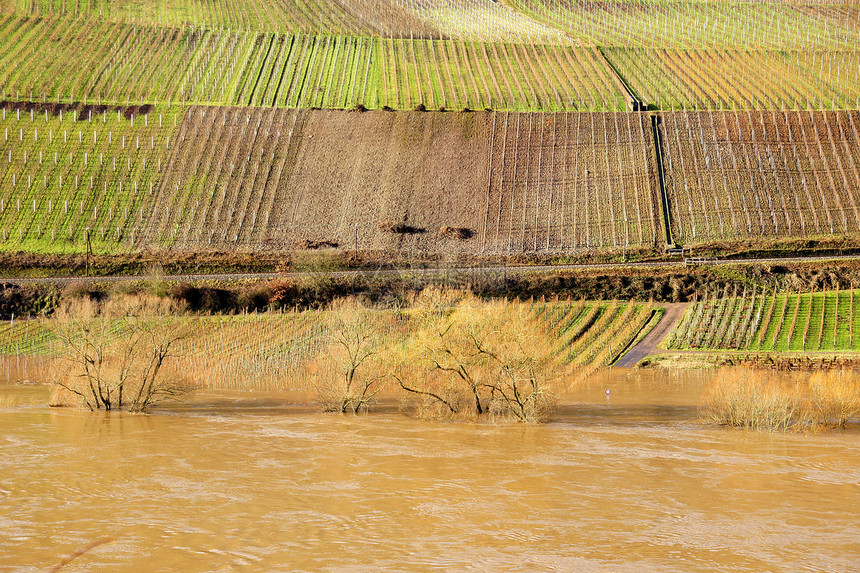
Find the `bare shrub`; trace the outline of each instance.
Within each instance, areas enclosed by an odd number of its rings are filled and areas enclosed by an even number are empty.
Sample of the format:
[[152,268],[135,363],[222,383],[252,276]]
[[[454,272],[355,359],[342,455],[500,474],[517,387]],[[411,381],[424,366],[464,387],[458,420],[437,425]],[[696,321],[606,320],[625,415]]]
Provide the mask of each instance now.
[[833,427],[844,427],[850,418],[860,415],[860,380],[853,371],[831,371],[806,375],[745,368],[730,369],[721,369],[712,379],[704,394],[700,410],[700,417],[707,422],[736,427],[770,431]]
[[844,427],[850,419],[860,416],[860,382],[855,372],[844,370],[832,370],[830,371],[813,373],[808,380],[810,407],[816,423],[821,426],[830,427]]
[[404,223],[399,223],[388,221],[383,221],[378,224],[378,228],[383,231],[398,234],[421,234],[426,232],[426,229],[418,227],[411,226]]
[[338,253],[330,251],[300,251],[293,254],[292,259],[292,265],[293,271],[303,273],[301,280],[301,286],[312,293],[318,299],[327,299],[336,287],[333,274],[343,269],[343,262]]
[[458,227],[444,226],[440,228],[440,235],[447,238],[458,240],[466,240],[470,239],[474,236],[474,232],[470,228]]
[[271,301],[271,291],[268,283],[252,283],[244,286],[240,289],[236,296],[236,303],[239,308],[245,311],[252,312],[256,311],[262,312],[268,309]]
[[316,393],[316,401],[323,411],[344,413],[365,411],[370,408],[386,377],[380,354],[384,344],[384,318],[382,313],[365,308],[353,300],[341,301],[326,313],[323,326],[328,343],[307,366],[311,382]]
[[98,301],[104,300],[108,295],[103,288],[93,282],[79,281],[75,281],[67,285],[62,292],[62,299],[68,300],[85,299],[83,298],[92,299]]
[[304,239],[293,242],[293,248],[305,250],[315,250],[325,248],[336,248],[340,245],[336,242],[327,240],[316,240]]
[[557,383],[563,369],[553,353],[551,343],[528,305],[504,302],[476,304],[474,298],[461,301],[450,313],[428,313],[423,328],[409,341],[393,375],[401,388],[412,395],[416,413],[423,417],[462,417],[535,423],[546,421],[555,409]]
[[168,367],[174,343],[186,336],[186,328],[169,314],[171,308],[170,301],[144,295],[126,297],[100,305],[92,299],[81,299],[70,303],[58,311],[55,333],[64,345],[64,366],[50,374],[55,385],[51,405],[79,405],[91,410],[121,410],[141,412],[166,399],[179,397],[192,388]]
[[299,295],[298,289],[293,281],[285,278],[273,280],[269,283],[270,293],[270,308],[286,308],[290,307]]
[[199,285],[190,283],[180,283],[171,286],[168,291],[169,297],[177,302],[177,308],[185,308],[192,311],[200,311],[212,313],[216,313],[232,305],[233,293],[226,289]]

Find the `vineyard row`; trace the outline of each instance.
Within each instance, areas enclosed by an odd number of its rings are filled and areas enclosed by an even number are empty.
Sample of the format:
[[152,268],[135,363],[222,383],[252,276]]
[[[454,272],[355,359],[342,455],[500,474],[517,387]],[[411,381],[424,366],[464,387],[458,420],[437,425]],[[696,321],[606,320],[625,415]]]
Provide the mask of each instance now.
[[855,4],[835,0],[788,2],[781,0],[760,0],[755,2],[650,0],[578,1],[516,0],[503,4],[487,0],[342,0],[334,3],[317,0],[259,0],[208,2],[197,0],[86,0],[78,3],[65,0],[1,0],[0,12],[49,18],[69,15],[114,22],[169,26],[193,26],[199,29],[235,30],[340,35],[373,35],[381,37],[445,38],[463,40],[505,42],[543,42],[620,47],[718,48],[791,50],[798,49],[853,49],[860,40],[860,8]]
[[860,105],[860,57],[857,45],[843,50],[791,50],[601,48],[544,42],[492,42],[458,39],[384,38],[365,36],[285,34],[147,26],[88,20],[84,16],[45,20],[0,15],[0,97],[11,100],[122,105],[166,103],[345,109],[486,109],[521,111],[621,111],[630,104],[622,80],[638,99],[657,109],[857,109]]
[[[149,109],[32,104],[2,109],[0,123],[0,249],[45,252],[81,251],[87,234],[101,252],[143,248],[289,248],[309,242],[359,250],[509,254],[524,252],[566,252],[599,247],[658,246],[665,242],[654,133],[647,113],[401,113],[249,108],[159,106]],[[727,112],[665,112],[657,115],[672,241],[685,243],[765,237],[807,237],[860,234],[860,115],[856,112]]]
[[855,336],[860,326],[860,291],[835,289],[805,292],[774,292],[755,287],[727,287],[723,290],[707,293],[702,300],[691,305],[678,325],[669,336],[666,343],[669,349],[681,349],[767,351],[860,351],[860,336]]

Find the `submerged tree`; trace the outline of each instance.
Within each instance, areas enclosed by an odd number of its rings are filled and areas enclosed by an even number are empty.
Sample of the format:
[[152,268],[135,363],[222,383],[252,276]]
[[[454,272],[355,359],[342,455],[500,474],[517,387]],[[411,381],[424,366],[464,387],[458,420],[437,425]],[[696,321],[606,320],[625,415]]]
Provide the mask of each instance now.
[[465,300],[452,311],[427,321],[427,325],[409,344],[394,375],[401,388],[418,398],[418,413],[430,417],[489,417],[495,419],[512,419],[522,422],[543,422],[550,416],[555,404],[555,384],[561,373],[561,366],[557,360],[548,336],[529,305],[504,302],[475,305]]
[[308,366],[317,402],[324,411],[357,413],[370,407],[382,387],[386,374],[381,358],[381,350],[385,342],[385,318],[380,312],[365,308],[353,301],[346,301],[327,312],[323,325],[327,342],[323,349]]
[[124,300],[120,305],[109,304],[105,307],[87,299],[71,308],[64,309],[57,318],[56,334],[64,346],[63,356],[66,367],[56,373],[54,381],[56,388],[63,390],[89,410],[121,410],[141,412],[166,399],[178,397],[190,390],[190,386],[182,381],[175,372],[168,373],[166,366],[172,357],[171,351],[179,340],[185,337],[187,328],[176,320],[165,315],[165,303],[141,297],[134,297]]

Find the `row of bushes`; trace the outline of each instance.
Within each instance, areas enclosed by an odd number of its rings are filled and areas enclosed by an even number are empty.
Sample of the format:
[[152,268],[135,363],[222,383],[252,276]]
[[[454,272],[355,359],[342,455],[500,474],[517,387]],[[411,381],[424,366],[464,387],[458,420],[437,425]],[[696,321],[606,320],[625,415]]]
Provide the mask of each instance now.
[[495,268],[482,273],[457,274],[453,272],[442,276],[378,275],[370,273],[345,276],[323,269],[297,280],[282,278],[261,282],[233,281],[221,283],[174,283],[164,276],[154,276],[148,280],[123,283],[78,282],[65,287],[49,284],[18,285],[0,283],[0,320],[12,317],[50,314],[61,301],[84,297],[100,300],[111,296],[142,292],[171,298],[192,312],[228,313],[301,308],[323,308],[336,298],[353,295],[382,306],[402,306],[428,285],[466,289],[478,296],[488,298],[561,298],[597,300],[652,300],[657,303],[694,301],[698,293],[723,289],[727,284],[767,285],[771,288],[807,289],[817,285],[845,288],[860,284],[860,265],[849,261],[827,265],[758,266],[701,268],[687,270],[625,267],[611,273],[605,271],[591,272],[514,274]]

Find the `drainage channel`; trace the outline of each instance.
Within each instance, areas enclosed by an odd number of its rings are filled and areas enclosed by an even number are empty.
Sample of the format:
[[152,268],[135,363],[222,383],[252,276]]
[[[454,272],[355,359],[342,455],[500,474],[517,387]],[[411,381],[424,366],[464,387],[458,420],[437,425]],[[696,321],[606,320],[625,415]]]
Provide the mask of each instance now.
[[600,46],[596,50],[610,70],[618,85],[627,95],[629,99],[628,104],[630,111],[637,112],[648,111],[648,105],[638,97],[630,86],[625,80],[613,63],[606,55]]
[[659,184],[666,241],[667,246],[677,248],[672,236],[670,220],[670,207],[666,188],[665,179],[661,129],[662,119],[660,115],[655,114],[651,116],[653,135],[657,166],[657,172]]

